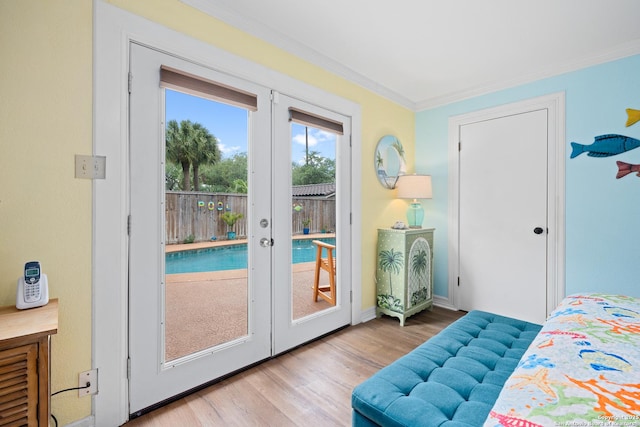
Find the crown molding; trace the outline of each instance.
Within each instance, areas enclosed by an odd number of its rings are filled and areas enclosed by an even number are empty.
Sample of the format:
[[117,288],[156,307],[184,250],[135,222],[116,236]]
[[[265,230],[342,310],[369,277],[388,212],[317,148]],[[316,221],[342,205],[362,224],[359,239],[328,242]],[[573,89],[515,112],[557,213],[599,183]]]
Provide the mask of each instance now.
[[218,2],[210,0],[179,0],[183,3],[224,22],[251,35],[267,42],[285,51],[364,88],[407,108],[415,112],[415,102],[342,64],[280,32],[252,19],[246,17]]
[[578,58],[559,64],[525,75],[510,79],[474,87],[457,92],[453,92],[442,96],[430,98],[415,103],[415,112],[430,109],[511,88],[530,83],[543,79],[560,75],[586,68],[602,64],[635,55],[640,54],[640,40],[634,40],[634,41],[622,44],[614,48]]
[[542,79],[559,75],[634,55],[640,54],[640,40],[635,40],[604,51],[574,59],[521,76],[514,78],[477,86],[439,96],[430,97],[420,101],[413,101],[405,96],[369,78],[272,28],[244,16],[215,0],[180,0],[181,2],[273,45],[287,52],[326,70],[415,112],[429,109],[453,103],[526,84]]

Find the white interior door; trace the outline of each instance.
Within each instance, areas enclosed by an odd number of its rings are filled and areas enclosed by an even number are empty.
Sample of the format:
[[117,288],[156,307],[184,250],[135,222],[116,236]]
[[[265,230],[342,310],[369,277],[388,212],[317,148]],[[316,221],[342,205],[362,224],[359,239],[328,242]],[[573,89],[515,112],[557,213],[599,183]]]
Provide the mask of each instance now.
[[464,310],[478,309],[539,323],[543,322],[546,316],[547,290],[547,255],[548,221],[547,190],[548,110],[541,109],[534,111],[471,123],[460,127],[459,180],[459,282],[456,299],[458,307]]

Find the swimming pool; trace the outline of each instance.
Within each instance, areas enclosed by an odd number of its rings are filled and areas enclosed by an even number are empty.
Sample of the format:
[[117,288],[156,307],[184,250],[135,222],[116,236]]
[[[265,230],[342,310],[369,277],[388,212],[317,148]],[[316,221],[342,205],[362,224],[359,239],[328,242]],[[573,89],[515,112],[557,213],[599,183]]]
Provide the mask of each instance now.
[[[239,244],[200,249],[166,253],[165,258],[165,273],[168,274],[230,270],[247,268],[247,244]],[[292,240],[292,263],[310,262],[315,261],[316,253],[316,248],[311,239]],[[315,240],[320,240],[331,244],[335,244],[335,238],[322,238]]]

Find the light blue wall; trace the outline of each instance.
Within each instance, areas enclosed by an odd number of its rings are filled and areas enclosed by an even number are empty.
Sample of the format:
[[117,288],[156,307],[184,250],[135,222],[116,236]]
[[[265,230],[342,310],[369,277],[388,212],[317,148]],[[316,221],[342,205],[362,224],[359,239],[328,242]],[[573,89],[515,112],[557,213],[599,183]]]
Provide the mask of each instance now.
[[[425,201],[425,227],[436,227],[436,239],[434,243],[435,294],[448,297],[447,217],[448,203],[448,120],[452,116],[558,92],[566,92],[566,294],[591,291],[627,294],[640,297],[640,177],[632,174],[617,180],[616,160],[640,165],[640,148],[608,158],[592,158],[583,154],[570,160],[570,141],[591,144],[597,135],[616,133],[640,139],[640,123],[625,128],[627,107],[640,110],[640,55],[545,79],[533,83],[416,113],[416,150],[415,170],[419,173],[429,173],[433,176],[434,199]],[[522,152],[522,161],[526,161],[526,152]]]

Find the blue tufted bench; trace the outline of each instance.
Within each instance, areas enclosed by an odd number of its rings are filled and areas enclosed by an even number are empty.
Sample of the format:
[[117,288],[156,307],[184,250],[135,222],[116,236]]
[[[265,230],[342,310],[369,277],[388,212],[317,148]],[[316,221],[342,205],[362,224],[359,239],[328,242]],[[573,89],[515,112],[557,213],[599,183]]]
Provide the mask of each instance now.
[[480,311],[472,311],[456,321],[423,344],[378,372],[355,388],[352,394],[353,426],[412,426],[467,427],[482,426],[507,379],[515,369],[520,359],[541,328],[539,325]]

